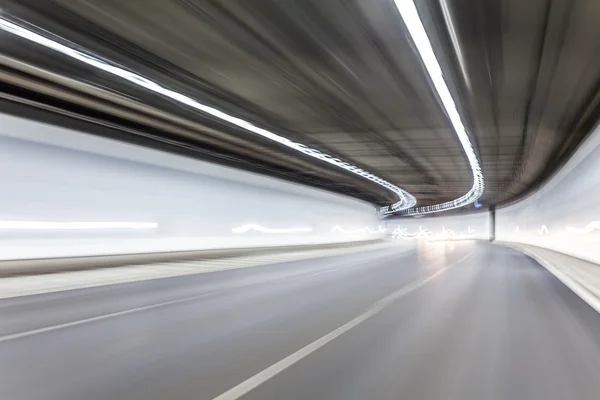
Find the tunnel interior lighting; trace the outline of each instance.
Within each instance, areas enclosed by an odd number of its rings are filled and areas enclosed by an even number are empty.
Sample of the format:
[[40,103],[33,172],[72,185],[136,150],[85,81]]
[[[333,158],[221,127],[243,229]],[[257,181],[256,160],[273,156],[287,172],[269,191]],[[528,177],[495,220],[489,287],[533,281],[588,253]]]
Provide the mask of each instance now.
[[[470,190],[464,195],[454,200],[443,203],[433,205],[402,210],[398,210],[400,215],[419,215],[440,212],[465,206],[475,202],[484,192],[484,180],[480,165],[451,93],[445,81],[442,70],[433,50],[431,43],[428,37],[413,0],[395,0],[395,4],[412,39],[428,74],[439,97],[467,158],[472,172],[473,184]],[[391,209],[384,214],[395,213]]]
[[276,234],[294,233],[309,232],[313,230],[311,227],[301,227],[279,228],[271,228],[263,226],[259,224],[247,224],[232,229],[232,233],[238,234],[245,233],[251,231],[255,231],[263,233]]
[[340,225],[336,225],[330,230],[330,234],[331,233],[354,234],[364,233],[373,234],[381,234],[386,232],[388,229],[380,225],[376,229],[372,229],[368,226],[360,228],[354,229],[346,229]]
[[385,188],[393,193],[398,197],[398,201],[379,210],[380,214],[387,212],[404,210],[416,206],[416,200],[414,196],[397,186],[377,176],[351,164],[300,143],[295,142],[268,130],[259,127],[249,122],[202,103],[183,94],[167,88],[134,72],[130,71],[92,55],[72,48],[28,29],[0,16],[0,29],[55,51],[110,74],[116,76],[143,88],[171,99],[223,121],[273,141],[304,154],[345,170],[369,180]]
[[154,222],[85,222],[47,221],[30,221],[8,220],[0,220],[0,230],[112,230],[119,229],[133,230],[156,229],[159,225]]
[[572,233],[578,235],[587,235],[591,233],[596,231],[600,231],[600,221],[592,221],[582,228],[578,228],[569,226],[565,228],[568,233]]
[[466,239],[472,239],[476,231],[469,225],[466,230],[461,230],[457,232],[449,228],[441,227],[441,233],[435,233],[429,229],[419,226],[419,230],[415,232],[409,232],[407,228],[403,228],[399,225],[392,233],[392,237],[395,239],[410,240],[422,239],[421,238],[431,241],[436,241]]

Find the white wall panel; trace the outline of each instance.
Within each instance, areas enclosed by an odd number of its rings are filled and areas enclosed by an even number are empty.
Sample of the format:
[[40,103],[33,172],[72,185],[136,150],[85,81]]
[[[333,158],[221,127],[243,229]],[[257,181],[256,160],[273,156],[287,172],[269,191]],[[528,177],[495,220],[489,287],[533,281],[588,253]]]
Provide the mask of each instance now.
[[534,245],[558,251],[600,264],[600,129],[597,128],[561,170],[539,190],[532,195],[517,203],[497,210],[496,225],[496,239],[500,240]]
[[310,244],[371,239],[382,234],[372,205],[355,199],[304,186],[233,169],[11,116],[0,114],[0,259],[15,259],[227,248]]

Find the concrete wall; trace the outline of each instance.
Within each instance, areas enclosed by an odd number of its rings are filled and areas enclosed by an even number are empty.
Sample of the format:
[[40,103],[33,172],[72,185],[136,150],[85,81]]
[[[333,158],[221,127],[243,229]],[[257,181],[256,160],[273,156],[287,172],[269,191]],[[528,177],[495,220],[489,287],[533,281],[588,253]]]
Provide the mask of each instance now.
[[528,244],[543,247],[600,264],[600,129],[597,128],[562,169],[539,190],[529,197],[513,205],[497,209],[496,226],[496,236],[497,240]]
[[372,239],[382,235],[373,205],[347,197],[312,188],[166,153],[6,115],[0,113],[0,260],[153,252],[326,243]]

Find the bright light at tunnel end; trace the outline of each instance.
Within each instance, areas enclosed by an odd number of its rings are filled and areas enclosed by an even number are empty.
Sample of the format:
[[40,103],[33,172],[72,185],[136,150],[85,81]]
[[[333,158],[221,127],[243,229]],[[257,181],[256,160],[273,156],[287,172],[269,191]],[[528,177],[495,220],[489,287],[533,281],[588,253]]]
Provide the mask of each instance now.
[[27,29],[0,16],[0,29],[63,54],[91,66],[128,81],[136,85],[171,99],[243,129],[266,138],[311,157],[315,158],[369,180],[381,186],[395,194],[398,198],[397,202],[388,206],[380,208],[378,212],[380,216],[388,212],[395,212],[408,209],[416,205],[416,200],[414,196],[397,186],[375,175],[360,168],[300,143],[295,142],[277,134],[256,126],[251,123],[204,104],[183,94],[169,89],[140,75],[117,66],[92,55],[69,47],[56,41]]
[[470,190],[464,195],[454,200],[448,202],[422,207],[400,210],[396,212],[388,210],[383,212],[384,216],[394,213],[407,216],[440,212],[465,206],[471,204],[482,196],[484,189],[484,180],[480,165],[471,143],[465,127],[461,120],[458,110],[443,76],[442,71],[413,0],[395,0],[395,4],[406,26],[431,80],[440,98],[454,130],[460,141],[472,171],[473,184]]

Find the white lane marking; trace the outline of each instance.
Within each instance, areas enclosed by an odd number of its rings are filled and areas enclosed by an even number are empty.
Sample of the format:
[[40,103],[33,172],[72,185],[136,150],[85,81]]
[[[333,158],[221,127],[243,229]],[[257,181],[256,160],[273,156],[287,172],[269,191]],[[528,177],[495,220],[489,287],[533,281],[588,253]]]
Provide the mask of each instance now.
[[[393,249],[395,245],[388,243],[380,243],[371,245],[359,246],[354,248],[326,249],[298,252],[283,253],[269,256],[241,256],[237,258],[191,261],[189,267],[173,268],[173,266],[182,262],[169,262],[136,266],[128,266],[65,272],[35,276],[21,276],[9,277],[0,279],[0,299],[86,288],[180,276],[191,275],[242,268],[247,268],[265,265],[314,259],[339,255],[343,256],[362,251],[370,251],[380,249]],[[411,247],[397,254],[403,254],[413,252]],[[64,276],[64,280],[59,283],[57,279]]]
[[311,273],[307,274],[304,274],[294,275],[286,279],[286,281],[288,281],[307,278],[309,277],[313,277],[319,275],[329,274],[337,271],[341,269],[339,268],[334,268],[332,269],[328,269]]
[[473,253],[473,250],[459,260],[447,266],[433,274],[421,280],[408,285],[401,288],[380,300],[375,303],[364,313],[329,333],[260,372],[244,381],[213,399],[214,400],[236,400],[248,393],[260,385],[312,353],[349,330],[382,311],[397,299],[416,290],[441,274],[450,268],[460,263]]
[[110,318],[130,314],[137,312],[148,310],[170,305],[191,301],[217,293],[218,292],[207,292],[202,294],[179,299],[131,309],[121,311],[88,318],[61,324],[51,326],[32,330],[8,335],[0,337],[0,343],[8,341],[27,337],[39,334],[76,326],[92,322],[99,321]]
[[[235,286],[220,290],[202,293],[202,294],[165,302],[135,308],[74,321],[18,333],[0,336],[0,343],[13,340],[44,333],[97,321],[129,314],[137,312],[149,310],[165,306],[177,304],[196,300],[207,296],[221,293],[233,289],[240,288]],[[269,280],[267,282],[282,280],[290,280],[309,277],[317,275],[332,273],[342,269],[340,268],[332,268],[307,274],[300,274],[292,277]],[[240,285],[242,287],[249,285]]]
[[[125,315],[137,312],[149,310],[157,308],[196,300],[211,295],[217,294],[226,290],[226,289],[223,290],[203,293],[199,295],[191,296],[175,300],[149,305],[121,311],[70,322],[51,326],[32,330],[8,335],[0,337],[0,343],[3,342],[22,338],[48,332],[76,326],[88,323]],[[289,279],[289,280],[308,277],[336,271],[334,270],[327,270],[322,272],[296,276]]]

